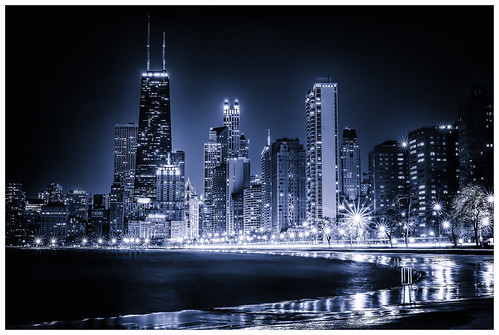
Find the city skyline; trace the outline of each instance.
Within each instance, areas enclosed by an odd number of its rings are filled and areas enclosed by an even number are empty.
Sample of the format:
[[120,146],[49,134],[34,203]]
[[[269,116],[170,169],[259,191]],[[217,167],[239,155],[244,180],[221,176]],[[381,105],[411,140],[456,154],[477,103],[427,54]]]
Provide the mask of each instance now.
[[[253,174],[259,174],[259,155],[267,141],[267,129],[271,128],[272,142],[279,138],[298,138],[305,143],[305,96],[317,77],[330,75],[339,86],[339,133],[347,126],[357,129],[361,152],[362,172],[367,172],[367,153],[386,140],[398,138],[417,128],[455,122],[459,105],[467,99],[472,85],[481,83],[491,95],[492,77],[492,11],[485,7],[464,8],[460,7],[407,8],[397,7],[326,7],[325,12],[298,24],[290,18],[307,16],[296,8],[288,7],[289,23],[284,18],[270,19],[283,8],[271,7],[253,18],[243,13],[238,17],[242,23],[229,32],[216,20],[239,9],[233,8],[138,7],[134,10],[121,7],[105,7],[88,14],[96,19],[93,29],[77,26],[89,8],[39,7],[47,21],[29,45],[23,44],[25,34],[37,23],[33,8],[7,7],[7,106],[7,133],[6,164],[7,182],[21,182],[31,197],[52,182],[60,183],[65,189],[82,188],[91,193],[109,193],[113,178],[113,137],[115,124],[138,123],[140,75],[146,71],[146,30],[147,14],[151,14],[151,70],[160,69],[161,32],[166,30],[166,63],[171,79],[172,148],[186,152],[185,175],[199,191],[203,184],[203,147],[210,127],[219,127],[224,99],[238,99],[241,106],[241,124],[250,143],[249,148]],[[27,76],[34,78],[35,99],[21,104],[21,90],[15,90]],[[44,47],[36,67],[21,66],[31,55],[27,49]],[[62,12],[68,13],[60,20],[68,29],[63,33],[47,18]],[[324,36],[334,37],[332,45],[318,44],[316,49],[302,43],[318,41]],[[319,28],[316,36],[304,26],[314,23]],[[328,12],[336,19],[329,25],[322,20]],[[26,156],[26,145],[32,142],[39,144]],[[458,23],[465,18],[475,23],[461,28]],[[379,22],[370,21],[369,11],[376,11]],[[207,22],[213,23],[204,32],[196,30]],[[422,15],[426,18],[424,28],[416,25]],[[51,32],[60,34],[51,40],[39,36],[52,36]],[[475,38],[480,30],[479,39],[466,41],[466,36]],[[24,140],[17,139],[14,133],[21,133]],[[374,31],[365,29],[375,22]],[[385,23],[384,16],[393,18]],[[186,19],[180,14],[192,14]],[[390,30],[392,24],[399,28]],[[314,10],[305,6],[304,11]]]

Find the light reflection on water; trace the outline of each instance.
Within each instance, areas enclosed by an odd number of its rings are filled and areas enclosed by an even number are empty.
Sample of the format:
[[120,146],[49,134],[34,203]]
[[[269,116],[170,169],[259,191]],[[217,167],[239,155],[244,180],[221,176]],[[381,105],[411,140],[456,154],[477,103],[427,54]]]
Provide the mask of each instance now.
[[[125,316],[72,322],[73,328],[85,328],[89,327],[104,328],[153,329],[219,329],[242,328],[294,322],[302,320],[318,320],[322,318],[337,319],[391,315],[399,315],[405,304],[450,301],[478,297],[493,297],[494,279],[494,269],[493,256],[480,256],[480,262],[477,262],[475,256],[463,255],[425,255],[387,254],[383,255],[341,252],[324,252],[248,251],[238,251],[248,253],[261,253],[302,257],[337,259],[346,261],[367,262],[385,266],[412,267],[423,274],[420,280],[409,286],[401,286],[369,292],[361,292],[351,295],[299,300],[216,308],[207,311],[193,310]],[[422,308],[412,308],[409,313],[422,313]],[[61,323],[60,328],[68,327],[68,323]],[[43,324],[35,327],[42,328],[48,326]],[[57,328],[57,323],[50,326]]]

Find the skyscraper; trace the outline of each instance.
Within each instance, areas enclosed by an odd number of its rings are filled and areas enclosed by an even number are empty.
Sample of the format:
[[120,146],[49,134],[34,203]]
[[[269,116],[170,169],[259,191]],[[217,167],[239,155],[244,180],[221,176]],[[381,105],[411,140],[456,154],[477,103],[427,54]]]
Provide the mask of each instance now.
[[236,233],[243,229],[244,222],[243,203],[243,190],[249,187],[250,175],[250,159],[243,157],[239,157],[237,158],[231,158],[227,159],[226,182],[226,230],[227,234]]
[[227,98],[224,103],[223,110],[223,118],[224,126],[228,127],[228,154],[229,158],[238,157],[240,149],[240,142],[241,138],[240,133],[240,109],[239,104],[237,99],[235,99],[234,105],[230,106]]
[[460,175],[460,182],[462,186],[468,182],[479,183],[484,186],[489,190],[493,189],[493,112],[492,99],[481,86],[474,87],[468,100],[459,107],[458,122],[459,155]]
[[119,235],[126,233],[127,229],[125,226],[124,186],[119,177],[113,182],[109,196],[110,205],[109,206],[109,233]]
[[201,230],[203,234],[214,233],[214,226],[225,229],[225,171],[228,148],[228,127],[224,127],[210,128],[209,135],[209,142],[204,143],[204,200],[205,204],[203,208],[203,226]]
[[193,239],[197,239],[199,236],[199,222],[200,200],[196,194],[196,190],[188,178],[185,187],[185,216],[186,234],[183,238]]
[[275,141],[271,147],[270,170],[270,196],[271,200],[270,205],[270,212],[271,218],[266,220],[271,222],[270,228],[273,232],[278,233],[288,228],[301,226],[306,217],[306,201],[305,174],[306,154],[304,149],[298,139],[292,139],[282,138]]
[[181,165],[178,162],[168,159],[168,163],[160,166],[157,171],[157,205],[159,209],[158,213],[166,216],[166,221],[172,222],[173,221],[184,221],[184,206],[185,186],[183,173]]
[[427,234],[429,229],[437,227],[437,213],[434,214],[434,206],[437,202],[442,205],[457,191],[458,181],[458,176],[457,131],[455,126],[449,125],[444,126],[439,126],[423,127],[409,132],[409,171],[411,202],[411,206],[415,209],[414,218],[417,224],[416,234]]
[[124,198],[125,214],[127,217],[131,210],[131,205],[133,201],[133,193],[135,178],[137,143],[137,125],[133,123],[126,124],[115,124],[114,153],[114,180],[121,180],[124,188]]
[[408,165],[408,152],[407,148],[403,147],[395,140],[389,140],[375,146],[373,150],[369,153],[370,194],[369,196],[373,212],[380,213],[391,208],[395,208],[397,199],[401,197],[409,195],[409,183],[408,176],[409,172]]
[[324,218],[336,219],[338,214],[339,192],[338,180],[339,176],[337,155],[338,151],[338,84],[333,82],[332,77],[322,77],[317,79],[313,87],[306,96],[306,172],[307,180],[306,184],[307,196],[307,221],[311,224]]
[[244,224],[243,231],[248,232],[252,231],[261,227],[261,221],[262,189],[260,179],[256,176],[251,176],[250,184],[249,188],[244,189],[243,193],[243,197],[244,209],[243,208]]
[[342,143],[340,150],[340,163],[341,173],[339,181],[340,181],[340,190],[343,197],[348,200],[354,200],[360,197],[361,193],[361,177],[360,152],[359,143],[355,129],[346,128],[343,132]]
[[270,129],[268,129],[267,143],[264,147],[261,153],[261,171],[262,195],[261,218],[261,226],[265,228],[270,229],[271,225],[271,211],[272,191],[271,182],[272,178],[271,167],[271,150],[270,133]]
[[165,163],[168,154],[172,149],[171,121],[170,108],[170,89],[169,76],[166,69],[165,48],[165,34],[163,31],[162,60],[162,70],[153,72],[150,68],[150,25],[148,22],[147,47],[147,71],[142,75],[138,129],[136,165],[135,188],[134,194],[136,199],[143,198],[148,198],[154,201],[156,197],[156,172],[161,165]]

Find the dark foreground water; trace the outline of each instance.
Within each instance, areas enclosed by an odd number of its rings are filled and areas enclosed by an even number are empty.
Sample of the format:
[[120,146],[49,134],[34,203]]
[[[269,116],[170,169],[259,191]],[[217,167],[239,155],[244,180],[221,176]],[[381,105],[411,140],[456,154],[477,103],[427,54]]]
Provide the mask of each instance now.
[[330,310],[336,296],[352,296],[353,301],[342,300],[337,304],[341,310],[348,310],[344,304],[355,304],[356,294],[394,288],[400,283],[398,269],[385,265],[336,259],[295,257],[287,255],[245,254],[235,253],[211,253],[191,251],[144,251],[140,252],[83,250],[29,250],[6,248],[6,325],[8,329],[18,328],[189,328],[246,327],[259,324],[254,312],[271,309],[279,311],[274,318],[292,321],[303,317],[303,312],[279,313],[284,310],[309,309]]

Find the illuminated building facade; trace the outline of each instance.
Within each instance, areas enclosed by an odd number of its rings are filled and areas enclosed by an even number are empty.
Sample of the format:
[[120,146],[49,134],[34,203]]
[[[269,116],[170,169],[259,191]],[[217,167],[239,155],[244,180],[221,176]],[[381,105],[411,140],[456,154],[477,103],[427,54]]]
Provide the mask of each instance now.
[[[228,129],[228,158],[237,158],[239,155],[241,141],[240,130],[240,109],[239,104],[237,98],[235,101],[233,106],[230,106],[227,98],[224,102],[223,111],[223,120],[224,124]],[[247,150],[247,146],[245,149]]]
[[172,148],[171,120],[170,107],[170,87],[169,76],[166,70],[165,49],[165,34],[163,33],[162,71],[150,71],[149,42],[150,30],[148,26],[147,53],[147,71],[142,74],[137,142],[136,171],[134,188],[135,199],[144,198],[149,198],[153,203],[156,198],[156,173],[159,167],[164,164]]
[[137,125],[133,123],[127,124],[115,124],[114,151],[114,181],[118,178],[123,183],[124,191],[125,215],[128,217],[132,210],[131,206],[133,201],[133,194],[135,178],[136,157],[137,147]]
[[458,163],[457,140],[457,128],[451,125],[441,126],[423,127],[409,132],[409,175],[410,183],[411,205],[415,210],[414,216],[417,226],[417,233],[424,234],[430,229],[434,229],[437,225],[438,213],[434,213],[434,205],[437,203],[444,205],[457,190],[458,184]]
[[109,233],[119,235],[126,233],[127,229],[125,225],[125,190],[124,185],[118,177],[118,180],[115,180],[111,187],[111,191],[109,195]]
[[395,208],[397,198],[409,195],[408,158],[409,151],[400,145],[396,140],[389,140],[375,146],[373,150],[369,153],[370,196],[371,210],[375,213],[380,213],[391,208]]
[[494,163],[493,154],[493,114],[492,97],[488,95],[482,87],[473,87],[471,94],[467,102],[463,103],[459,108],[458,119],[459,160],[460,170],[460,184],[464,185],[469,182],[478,183],[485,187],[488,191],[493,190],[493,167]]
[[259,178],[255,176],[251,176],[249,188],[243,189],[243,214],[244,220],[243,231],[246,232],[252,231],[261,227],[261,217],[262,195],[262,186],[261,182]]
[[306,162],[306,154],[305,150],[298,139],[292,139],[282,138],[275,141],[271,146],[269,152],[269,160],[265,161],[268,166],[262,166],[262,172],[271,176],[265,181],[270,183],[270,187],[265,187],[265,192],[271,192],[261,197],[266,199],[270,199],[270,210],[264,214],[270,215],[270,218],[265,218],[265,222],[271,223],[269,227],[273,232],[278,233],[292,227],[301,226],[306,219],[306,174],[305,170]]
[[268,131],[267,145],[265,145],[261,153],[261,173],[262,195],[261,218],[261,226],[269,230],[271,226],[272,210],[271,212],[272,191],[271,182],[272,178],[271,169],[271,153],[270,132],[270,128]]
[[340,180],[340,189],[343,197],[348,200],[355,200],[361,196],[361,176],[360,153],[359,143],[355,129],[346,128],[343,132],[342,142],[340,150],[340,163],[341,171],[339,182]]
[[239,157],[237,158],[230,158],[227,160],[226,179],[226,232],[230,235],[243,230],[244,224],[243,190],[249,187],[250,175],[250,159],[243,157]]
[[312,224],[325,218],[336,220],[338,213],[339,194],[338,144],[338,84],[333,82],[332,77],[323,77],[317,79],[313,87],[306,96],[306,175],[307,205],[307,221]]

